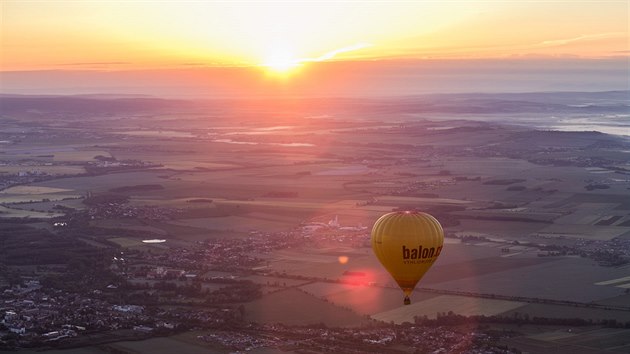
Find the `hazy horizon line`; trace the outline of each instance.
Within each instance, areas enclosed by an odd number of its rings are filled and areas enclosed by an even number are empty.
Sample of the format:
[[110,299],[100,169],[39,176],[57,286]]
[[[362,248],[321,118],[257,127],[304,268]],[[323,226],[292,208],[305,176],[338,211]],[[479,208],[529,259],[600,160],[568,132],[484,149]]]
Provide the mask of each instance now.
[[585,91],[579,90],[573,91],[567,90],[545,91],[524,91],[502,92],[483,92],[479,91],[457,92],[439,92],[408,94],[364,96],[322,95],[270,95],[266,96],[262,95],[252,96],[219,96],[209,97],[205,95],[168,96],[144,93],[121,93],[111,92],[64,94],[46,93],[37,94],[19,93],[8,93],[0,92],[0,98],[67,98],[90,99],[99,99],[110,100],[131,98],[144,99],[154,99],[178,101],[228,100],[240,100],[275,99],[279,100],[288,99],[349,99],[353,100],[362,99],[370,100],[381,99],[401,99],[439,96],[508,96],[548,94],[555,95],[567,94],[571,95],[588,94],[621,94],[626,93],[630,94],[630,89],[625,90],[599,90]]
[[630,90],[630,57],[610,59],[555,59],[449,60],[414,60],[321,62],[316,65],[305,64],[296,71],[284,76],[274,76],[258,67],[199,67],[121,70],[74,69],[27,71],[0,71],[0,92],[10,94],[92,94],[105,92],[109,94],[145,94],[162,97],[237,97],[304,96],[335,97],[339,96],[362,97],[405,96],[423,94],[477,92],[481,93],[583,91],[607,91]]

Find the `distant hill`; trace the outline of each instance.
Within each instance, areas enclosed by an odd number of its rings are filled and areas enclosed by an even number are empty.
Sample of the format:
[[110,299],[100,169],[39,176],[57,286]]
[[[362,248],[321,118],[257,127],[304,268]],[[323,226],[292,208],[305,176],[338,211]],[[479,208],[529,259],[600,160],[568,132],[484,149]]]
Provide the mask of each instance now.
[[0,95],[0,114],[24,113],[37,111],[55,113],[68,113],[73,114],[88,113],[92,114],[152,111],[167,109],[181,109],[186,108],[187,102],[179,100],[169,100],[157,98],[145,97],[121,97],[117,95],[107,96],[44,96],[12,95]]
[[106,113],[159,112],[177,111],[179,113],[211,108],[248,112],[260,112],[277,111],[303,116],[309,114],[320,114],[332,111],[377,114],[420,114],[424,113],[459,114],[541,113],[548,114],[630,114],[630,108],[627,99],[630,95],[630,91],[607,91],[603,92],[545,92],[482,94],[478,93],[458,94],[435,94],[412,96],[373,98],[305,98],[233,99],[189,100],[165,99],[150,96],[106,94],[61,96],[0,95],[0,114],[38,112],[79,114],[83,113],[98,114]]

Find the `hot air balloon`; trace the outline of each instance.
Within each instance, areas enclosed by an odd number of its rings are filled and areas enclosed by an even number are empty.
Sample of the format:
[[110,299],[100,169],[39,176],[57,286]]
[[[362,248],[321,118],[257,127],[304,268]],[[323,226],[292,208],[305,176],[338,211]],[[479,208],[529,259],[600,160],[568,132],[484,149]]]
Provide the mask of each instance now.
[[426,213],[414,211],[390,212],[382,216],[376,221],[372,229],[371,236],[372,249],[379,260],[401,288],[405,294],[404,305],[410,304],[410,295],[416,285],[433,264],[442,251],[444,235],[441,225],[434,217]]

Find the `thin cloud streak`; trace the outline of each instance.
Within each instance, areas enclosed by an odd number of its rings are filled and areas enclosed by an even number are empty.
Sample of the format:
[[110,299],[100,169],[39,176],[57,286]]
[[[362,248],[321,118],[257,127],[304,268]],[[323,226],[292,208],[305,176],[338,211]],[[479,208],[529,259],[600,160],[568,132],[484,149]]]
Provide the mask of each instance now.
[[68,63],[64,63],[58,64],[56,65],[65,66],[82,66],[103,65],[125,65],[132,64],[131,62],[113,61],[111,62],[86,62]]
[[373,45],[370,43],[361,42],[363,43],[357,43],[357,44],[337,49],[326,53],[318,57],[314,58],[308,58],[298,59],[297,62],[320,62],[332,59],[339,54],[371,47]]
[[554,40],[544,41],[540,44],[544,46],[564,45],[575,42],[584,41],[588,41],[602,39],[622,37],[626,34],[619,32],[613,32],[611,33],[605,33],[586,35],[582,35],[577,37],[565,39]]

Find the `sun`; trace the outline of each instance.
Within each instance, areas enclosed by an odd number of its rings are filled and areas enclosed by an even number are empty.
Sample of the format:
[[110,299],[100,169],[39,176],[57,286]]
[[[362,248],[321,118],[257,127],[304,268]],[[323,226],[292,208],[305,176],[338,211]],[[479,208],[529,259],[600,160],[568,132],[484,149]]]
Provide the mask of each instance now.
[[296,70],[301,64],[290,51],[282,49],[284,50],[276,50],[269,55],[265,61],[262,66],[266,67],[269,72],[276,75],[280,76],[284,76],[288,75]]

